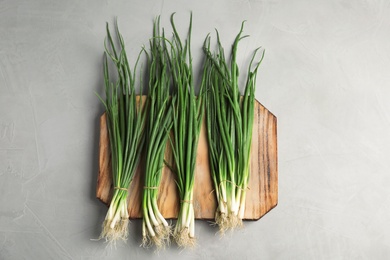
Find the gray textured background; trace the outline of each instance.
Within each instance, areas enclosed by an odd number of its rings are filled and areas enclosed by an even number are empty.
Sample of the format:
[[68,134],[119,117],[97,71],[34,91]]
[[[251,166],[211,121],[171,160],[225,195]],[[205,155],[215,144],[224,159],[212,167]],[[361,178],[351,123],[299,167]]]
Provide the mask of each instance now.
[[[14,1],[0,0],[0,259],[138,259],[142,258],[173,259],[390,259],[390,165],[387,158],[390,154],[390,9],[388,1],[375,0],[339,1],[306,0],[228,1],[100,1]],[[218,28],[225,46],[230,45],[243,19],[247,20],[245,32],[252,36],[241,43],[240,56],[247,57],[256,46],[263,45],[267,51],[258,78],[257,99],[278,117],[279,179],[279,205],[259,221],[246,223],[246,227],[222,239],[215,235],[216,229],[203,222],[195,223],[199,246],[194,250],[180,251],[174,246],[159,255],[139,247],[141,240],[141,221],[133,221],[130,228],[131,234],[127,244],[120,244],[116,250],[106,249],[104,243],[89,240],[97,237],[107,209],[94,198],[97,173],[98,119],[103,109],[93,91],[102,92],[102,55],[106,21],[111,22],[118,15],[131,61],[151,35],[152,21],[155,15],[162,14],[162,25],[169,28],[168,17],[174,10],[182,33],[186,29],[190,10],[194,13],[193,48],[195,64],[199,64],[200,45],[206,34]],[[239,64],[246,65],[244,58]]]

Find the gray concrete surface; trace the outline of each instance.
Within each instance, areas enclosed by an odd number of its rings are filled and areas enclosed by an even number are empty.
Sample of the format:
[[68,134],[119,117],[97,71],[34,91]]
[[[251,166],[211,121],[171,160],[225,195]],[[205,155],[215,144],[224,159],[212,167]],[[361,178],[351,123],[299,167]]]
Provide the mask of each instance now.
[[[219,1],[101,1],[21,1],[1,0],[0,5],[0,259],[390,259],[390,166],[388,158],[390,154],[390,3],[384,0],[330,1],[313,0]],[[246,223],[245,228],[223,238],[206,222],[196,222],[198,246],[195,250],[179,250],[174,246],[158,254],[141,248],[141,221],[131,221],[129,242],[111,250],[101,241],[90,241],[98,236],[107,209],[94,198],[97,173],[98,118],[104,109],[93,92],[102,92],[102,55],[106,21],[112,22],[117,15],[128,47],[129,58],[133,61],[142,44],[146,44],[151,32],[152,19],[161,13],[163,26],[169,27],[168,18],[175,10],[180,31],[184,32],[191,9],[194,15],[193,45],[194,63],[199,66],[200,46],[206,34],[218,27],[225,45],[230,44],[244,18],[248,21],[244,31],[252,36],[241,44],[240,55],[245,58],[258,45],[266,47],[266,56],[259,73],[257,98],[278,117],[279,173],[279,205],[259,221]],[[239,63],[245,66],[246,58]]]

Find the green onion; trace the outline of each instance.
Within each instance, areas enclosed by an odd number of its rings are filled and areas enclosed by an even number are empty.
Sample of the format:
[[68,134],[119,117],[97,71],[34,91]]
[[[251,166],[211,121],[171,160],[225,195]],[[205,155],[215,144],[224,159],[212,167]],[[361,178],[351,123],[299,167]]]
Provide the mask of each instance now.
[[[116,34],[119,40],[120,50],[117,50],[111,35],[108,24],[106,25],[107,35],[105,42],[104,67],[105,90],[106,100],[99,97],[105,106],[111,154],[112,176],[114,191],[113,196],[107,214],[103,223],[103,228],[100,237],[105,239],[109,242],[115,242],[120,239],[126,241],[128,234],[128,218],[129,220],[127,201],[128,193],[128,189],[140,160],[140,156],[144,141],[144,131],[146,110],[143,108],[142,99],[137,100],[135,90],[135,81],[136,69],[141,53],[138,58],[133,71],[130,68],[127,57],[123,38],[116,23]],[[111,81],[107,56],[110,57],[117,70],[117,79],[115,83]]]
[[255,50],[248,69],[248,73],[243,96],[240,95],[239,80],[239,70],[236,61],[238,42],[248,36],[242,36],[244,21],[240,30],[234,41],[232,48],[230,64],[226,61],[223,48],[217,30],[217,38],[218,52],[213,55],[210,50],[210,36],[206,37],[203,48],[207,58],[212,64],[207,67],[208,72],[205,80],[207,88],[206,109],[206,119],[210,166],[218,203],[215,218],[221,232],[241,226],[245,211],[246,192],[248,188],[250,155],[254,114],[255,92],[257,70],[264,56],[264,50],[257,65],[252,69],[253,62],[258,49]]
[[171,230],[169,225],[160,212],[157,204],[158,190],[161,181],[162,169],[164,165],[164,158],[167,140],[172,126],[172,108],[169,91],[170,85],[170,77],[168,67],[166,41],[165,43],[164,34],[160,36],[159,18],[154,22],[153,33],[153,37],[150,42],[149,73],[148,108],[149,113],[146,125],[146,155],[145,178],[142,207],[143,213],[143,246],[155,245],[159,248],[163,248],[169,241]]
[[170,60],[170,64],[174,90],[172,99],[174,108],[173,111],[173,137],[170,139],[172,148],[175,167],[175,171],[177,176],[176,181],[179,193],[180,207],[178,218],[174,231],[174,238],[179,247],[187,247],[195,245],[195,221],[193,203],[193,191],[197,150],[199,135],[203,114],[203,110],[202,99],[195,97],[190,40],[191,42],[192,18],[192,13],[190,20],[188,35],[183,46],[175,26],[172,13],[171,19],[171,23],[173,30],[173,39],[171,45]]

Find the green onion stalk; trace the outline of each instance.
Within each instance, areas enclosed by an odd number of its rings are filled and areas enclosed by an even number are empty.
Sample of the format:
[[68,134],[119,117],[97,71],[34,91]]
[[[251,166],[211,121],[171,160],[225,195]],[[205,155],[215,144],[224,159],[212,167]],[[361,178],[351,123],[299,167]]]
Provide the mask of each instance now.
[[240,92],[239,79],[239,70],[236,61],[238,43],[247,36],[242,36],[244,24],[243,22],[240,30],[233,43],[231,54],[230,65],[226,60],[217,30],[217,51],[213,55],[210,50],[210,36],[206,37],[203,48],[207,58],[212,64],[207,67],[206,88],[206,119],[210,166],[218,203],[215,218],[216,223],[223,234],[227,230],[242,226],[242,220],[244,216],[246,195],[250,174],[250,156],[254,115],[255,94],[256,80],[258,68],[264,56],[264,50],[257,64],[253,65],[256,54],[259,48],[255,50],[250,62],[242,96]]
[[[98,96],[104,105],[106,110],[107,126],[108,130],[111,156],[112,177],[114,189],[110,205],[106,216],[102,226],[102,231],[100,237],[111,243],[121,239],[126,241],[128,234],[128,223],[129,219],[127,198],[128,196],[128,189],[140,160],[140,156],[144,141],[144,131],[146,112],[141,98],[138,103],[135,91],[135,78],[137,65],[141,54],[139,55],[133,71],[130,68],[125,49],[124,41],[116,23],[116,34],[119,40],[120,50],[116,48],[107,23],[106,29],[107,31],[107,37],[105,41],[104,66],[105,93],[106,97],[105,101],[99,96]],[[108,56],[117,69],[117,79],[113,83],[109,71]]]
[[[197,99],[195,92],[193,79],[192,60],[190,47],[192,24],[192,13],[191,15],[188,34],[184,44],[181,41],[173,19],[174,14],[171,15],[171,23],[173,31],[173,39],[171,44],[170,59],[170,66],[173,83],[173,133],[170,139],[172,148],[174,163],[174,170],[177,176],[176,181],[179,193],[180,203],[180,207],[177,221],[173,235],[176,242],[179,247],[190,247],[195,245],[195,220],[193,202],[193,191],[195,174],[197,149],[200,130],[203,114],[203,108],[201,94]],[[199,92],[202,93],[202,85]]]
[[161,214],[157,203],[164,161],[165,150],[172,124],[172,108],[170,96],[170,79],[167,56],[166,42],[164,38],[164,33],[160,36],[160,27],[159,22],[159,18],[154,22],[153,33],[153,37],[150,41],[150,58],[148,55],[149,73],[148,108],[149,112],[146,125],[146,142],[145,177],[142,206],[143,214],[143,240],[142,245],[145,246],[155,245],[159,248],[163,248],[167,245],[169,245],[171,229],[168,223]]

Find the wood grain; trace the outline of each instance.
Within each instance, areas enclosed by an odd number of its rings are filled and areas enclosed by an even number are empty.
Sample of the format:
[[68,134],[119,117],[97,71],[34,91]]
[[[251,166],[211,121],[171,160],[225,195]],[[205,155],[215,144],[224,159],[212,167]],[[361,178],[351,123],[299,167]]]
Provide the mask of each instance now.
[[[244,219],[251,220],[258,220],[269,211],[277,205],[278,197],[277,140],[277,121],[274,115],[258,102],[256,102],[253,135],[252,140],[249,189],[247,192],[246,207]],[[213,219],[216,207],[216,200],[209,169],[207,141],[205,129],[205,119],[201,130],[197,153],[196,172],[193,201],[196,219]],[[96,194],[98,199],[108,205],[112,196],[112,183],[109,142],[108,137],[105,113],[100,117],[99,169]],[[159,190],[159,197],[158,202],[160,210],[164,217],[168,219],[177,218],[179,203],[174,174],[166,167],[164,167],[161,184]],[[143,185],[143,164],[142,161],[129,188],[129,204],[128,209],[130,218],[142,218],[141,204]],[[171,161],[171,152],[167,144],[166,160]]]

